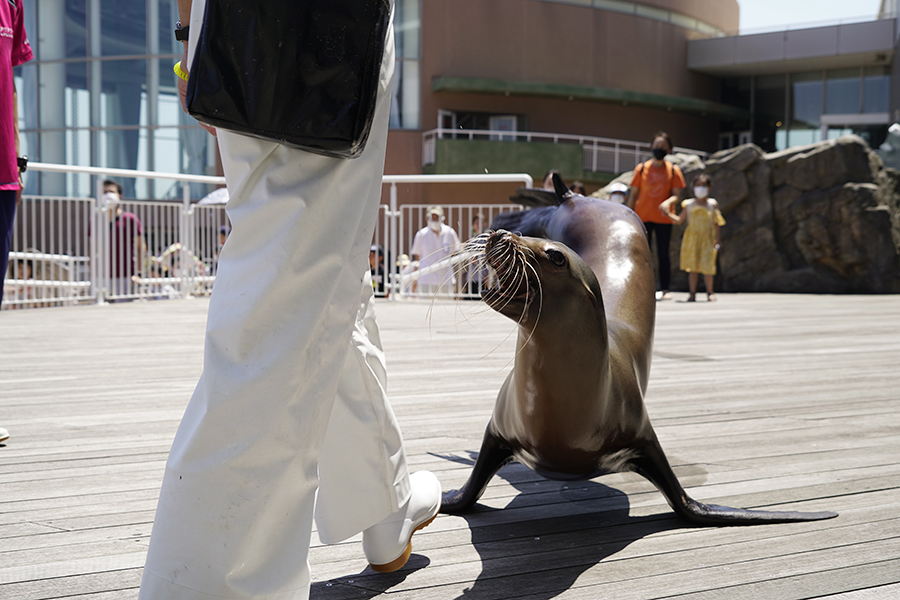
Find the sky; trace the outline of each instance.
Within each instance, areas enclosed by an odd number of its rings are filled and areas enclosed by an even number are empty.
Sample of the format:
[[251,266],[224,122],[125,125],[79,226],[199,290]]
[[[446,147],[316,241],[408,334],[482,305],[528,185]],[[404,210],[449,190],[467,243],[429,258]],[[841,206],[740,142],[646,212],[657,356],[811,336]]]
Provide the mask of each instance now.
[[815,25],[822,22],[836,22],[840,20],[859,20],[874,19],[877,15],[881,0],[738,0],[740,11],[740,33],[752,33],[756,30],[777,30],[801,24]]

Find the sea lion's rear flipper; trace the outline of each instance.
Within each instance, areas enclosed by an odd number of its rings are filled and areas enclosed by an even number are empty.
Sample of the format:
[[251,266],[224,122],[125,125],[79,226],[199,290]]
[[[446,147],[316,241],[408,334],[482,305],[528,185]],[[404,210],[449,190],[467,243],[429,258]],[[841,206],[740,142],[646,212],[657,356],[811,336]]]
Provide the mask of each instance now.
[[748,525],[823,520],[838,517],[837,513],[826,511],[819,512],[773,511],[750,510],[704,504],[689,497],[678,481],[656,439],[640,450],[640,455],[630,461],[635,471],[649,480],[661,491],[674,511],[680,516],[696,525]]
[[451,490],[443,493],[440,512],[448,514],[456,514],[465,512],[471,508],[482,495],[489,481],[499,470],[502,466],[512,461],[513,453],[503,440],[494,435],[489,424],[485,433],[481,448],[472,471],[467,482],[458,490]]

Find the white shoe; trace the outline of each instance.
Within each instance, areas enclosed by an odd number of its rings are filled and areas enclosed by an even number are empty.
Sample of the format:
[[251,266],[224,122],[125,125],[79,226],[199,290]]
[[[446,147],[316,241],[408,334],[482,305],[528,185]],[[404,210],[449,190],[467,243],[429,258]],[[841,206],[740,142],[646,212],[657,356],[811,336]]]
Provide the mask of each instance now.
[[405,565],[412,551],[411,538],[414,532],[427,526],[433,521],[439,510],[441,502],[441,486],[436,476],[428,471],[420,471],[410,475],[410,499],[397,511],[363,532],[363,550],[372,570],[385,573],[396,571]]
[[8,439],[9,437],[9,432],[5,429],[1,427],[0,428],[0,442],[2,442]]

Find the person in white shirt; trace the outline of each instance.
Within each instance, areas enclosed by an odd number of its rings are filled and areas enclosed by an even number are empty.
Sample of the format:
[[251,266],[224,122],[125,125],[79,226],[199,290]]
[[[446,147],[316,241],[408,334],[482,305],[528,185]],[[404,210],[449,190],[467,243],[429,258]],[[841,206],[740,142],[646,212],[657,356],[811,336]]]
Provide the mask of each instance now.
[[[444,223],[444,212],[440,206],[433,206],[428,208],[426,215],[427,225],[416,233],[410,253],[414,261],[419,260],[419,270],[422,270],[450,256],[460,248],[460,238],[454,229]],[[447,294],[455,289],[456,281],[455,268],[449,265],[421,275],[418,279],[418,292],[426,295]]]

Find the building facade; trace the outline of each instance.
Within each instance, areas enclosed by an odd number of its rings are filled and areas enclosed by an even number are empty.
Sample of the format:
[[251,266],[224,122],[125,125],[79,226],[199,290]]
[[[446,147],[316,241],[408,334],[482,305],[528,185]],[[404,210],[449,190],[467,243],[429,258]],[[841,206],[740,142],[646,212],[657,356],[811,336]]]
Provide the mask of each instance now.
[[[670,132],[677,146],[707,152],[751,141],[770,151],[855,131],[877,147],[897,113],[894,51],[898,32],[891,2],[885,2],[880,20],[747,36],[737,35],[739,8],[735,0],[395,0],[396,66],[386,170],[388,174],[528,172],[537,179],[552,167],[595,188],[641,159],[641,147],[620,147],[619,141],[645,143],[658,129]],[[43,162],[203,174],[220,173],[214,139],[181,111],[172,68],[182,52],[172,33],[177,14],[175,0],[25,0],[26,26],[37,59],[16,70],[24,153]],[[401,203],[504,202],[509,186],[409,186],[402,190]],[[92,196],[95,183],[86,176],[27,173],[26,194]],[[180,184],[137,179],[124,182],[127,198],[181,198]],[[190,192],[197,199],[209,190],[199,185]]]

